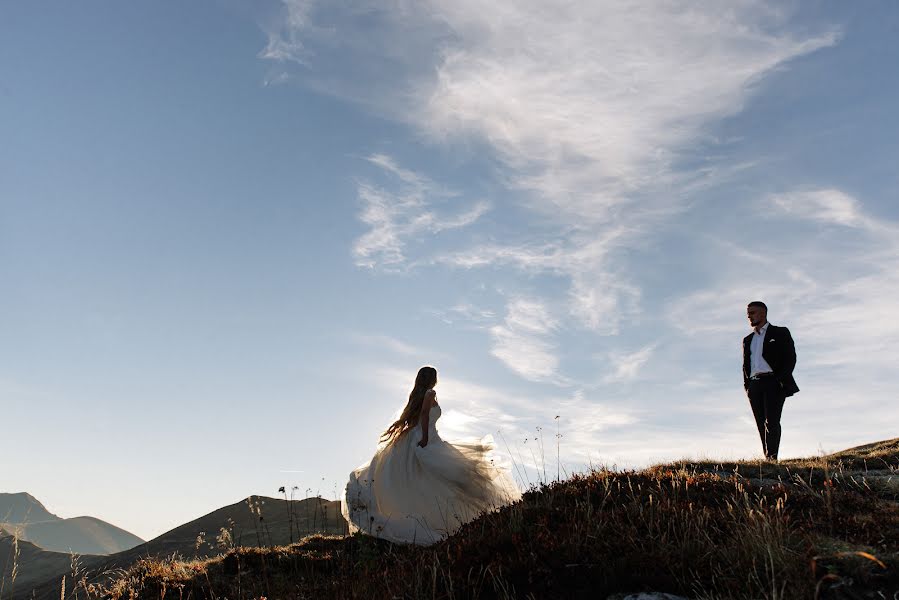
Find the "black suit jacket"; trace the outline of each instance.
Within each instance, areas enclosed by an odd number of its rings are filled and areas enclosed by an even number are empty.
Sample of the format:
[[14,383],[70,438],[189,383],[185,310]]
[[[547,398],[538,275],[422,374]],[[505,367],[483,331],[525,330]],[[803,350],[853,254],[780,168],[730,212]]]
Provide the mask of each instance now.
[[[799,389],[792,374],[796,364],[796,355],[794,343],[788,328],[784,327],[779,327],[769,323],[763,344],[762,355],[766,362],[771,366],[776,378],[783,388],[785,396],[791,396],[800,390]],[[751,365],[751,342],[755,333],[751,333],[743,339],[743,370],[744,388],[748,390]]]

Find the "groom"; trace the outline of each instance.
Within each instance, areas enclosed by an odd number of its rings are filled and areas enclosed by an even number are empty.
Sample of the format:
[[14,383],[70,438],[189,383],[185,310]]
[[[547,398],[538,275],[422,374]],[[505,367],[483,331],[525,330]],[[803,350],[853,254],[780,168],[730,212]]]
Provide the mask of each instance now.
[[781,434],[780,420],[785,399],[800,391],[792,375],[796,362],[796,354],[793,340],[788,329],[770,324],[767,320],[767,307],[761,300],[748,303],[747,314],[750,324],[754,331],[743,339],[743,376],[744,384],[756,422],[766,459],[777,460]]

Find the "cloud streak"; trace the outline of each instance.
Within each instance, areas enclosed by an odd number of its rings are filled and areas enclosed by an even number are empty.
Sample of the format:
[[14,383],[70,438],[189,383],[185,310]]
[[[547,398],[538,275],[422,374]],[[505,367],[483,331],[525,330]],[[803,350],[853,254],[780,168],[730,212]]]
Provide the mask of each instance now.
[[862,228],[877,229],[877,222],[868,218],[861,213],[858,201],[851,196],[837,189],[812,189],[781,194],[775,194],[769,197],[773,209],[796,218],[817,221],[823,223]]
[[537,193],[539,209],[559,211],[595,225],[616,218],[615,207],[632,201],[634,193],[683,179],[674,169],[679,153],[703,139],[705,125],[741,110],[761,75],[790,59],[835,43],[835,31],[798,38],[784,31],[785,18],[764,3],[744,2],[727,11],[711,10],[699,3],[652,4],[600,2],[560,7],[539,2],[497,2],[486,8],[472,1],[434,2],[424,4],[455,36],[438,67],[437,80],[418,83],[417,91],[429,100],[418,125],[435,136],[474,135],[488,140],[516,176],[514,184]]
[[390,157],[382,154],[368,156],[368,161],[393,177],[399,183],[391,190],[364,181],[357,183],[357,193],[362,206],[358,219],[369,226],[369,230],[358,238],[352,248],[357,265],[370,268],[380,267],[388,270],[401,268],[407,260],[406,248],[409,243],[420,240],[422,236],[470,226],[489,210],[489,204],[481,200],[467,209],[455,214],[438,214],[434,209],[435,201],[443,201],[456,195],[437,185],[426,177],[401,167]]
[[266,46],[257,56],[262,59],[280,62],[292,62],[302,65],[308,65],[309,54],[301,40],[301,36],[311,28],[310,15],[314,5],[313,0],[282,0],[282,22],[267,25],[263,27],[268,39]]
[[507,313],[503,323],[490,328],[492,343],[491,353],[509,368],[526,379],[533,381],[545,380],[555,376],[560,359],[555,355],[551,336],[558,327],[558,321],[551,316],[546,306],[541,302],[524,299],[516,299],[507,304]]
[[837,35],[833,30],[798,38],[784,31],[786,17],[766,4],[744,2],[731,11],[708,11],[696,3],[657,5],[598,3],[560,7],[538,2],[496,3],[477,9],[472,2],[430,2],[429,9],[454,33],[454,42],[445,49],[436,81],[417,82],[413,89],[428,101],[416,124],[436,139],[472,136],[489,142],[506,168],[507,186],[524,192],[527,207],[560,223],[560,243],[550,250],[533,245],[474,249],[455,257],[460,264],[470,267],[507,261],[527,269],[560,272],[570,278],[569,313],[583,327],[607,335],[618,333],[621,320],[639,312],[640,286],[626,271],[623,250],[644,245],[645,236],[667,217],[684,208],[688,193],[703,184],[694,167],[682,168],[679,164],[696,144],[707,143],[705,127],[741,110],[764,74],[795,57],[835,43]]
[[613,371],[603,379],[605,383],[611,383],[627,381],[636,379],[640,371],[650,359],[655,349],[655,346],[648,346],[634,352],[614,354],[607,359]]
[[[463,248],[431,261],[466,268],[510,264],[526,271],[561,273],[570,279],[568,315],[582,327],[608,336],[618,333],[622,321],[640,312],[641,286],[628,269],[627,250],[644,247],[646,236],[687,205],[690,195],[728,175],[713,162],[695,163],[695,146],[713,143],[706,128],[742,109],[766,74],[795,58],[837,43],[839,32],[833,28],[799,35],[790,31],[789,12],[767,2],[741,2],[723,11],[698,2],[655,4],[599,2],[558,6],[537,1],[478,3],[468,0],[432,0],[410,4],[351,3],[340,5],[345,24],[365,12],[378,22],[377,31],[350,36],[342,44],[331,38],[325,50],[346,52],[386,80],[375,92],[354,88],[353,81],[330,81],[324,88],[409,124],[437,143],[485,142],[502,166],[498,175],[522,207],[557,225],[554,243],[500,240],[487,245]],[[370,186],[360,186],[360,196],[367,206],[361,219],[372,227],[353,250],[360,266],[397,265],[407,260],[404,240],[436,226],[436,221],[418,213],[423,208],[416,194],[391,195]],[[301,3],[284,29],[297,39],[319,40],[306,3]],[[448,227],[470,225],[486,208],[478,206],[446,222]],[[379,161],[413,190],[425,185],[419,178]],[[339,20],[334,16],[325,23],[339,34]]]

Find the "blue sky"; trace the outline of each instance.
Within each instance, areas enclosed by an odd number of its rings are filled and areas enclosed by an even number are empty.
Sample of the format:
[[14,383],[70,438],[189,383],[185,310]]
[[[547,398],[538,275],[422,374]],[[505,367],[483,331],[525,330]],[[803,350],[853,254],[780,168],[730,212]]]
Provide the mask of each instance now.
[[0,489],[31,492],[61,516],[95,515],[148,538],[250,494],[274,495],[281,484],[335,498],[350,470],[370,458],[379,434],[401,407],[418,366],[437,365],[444,438],[492,435],[533,477],[535,438],[542,438],[553,473],[557,429],[562,462],[569,472],[593,464],[633,466],[683,457],[750,458],[761,452],[739,374],[746,302],[764,298],[772,322],[789,326],[797,343],[799,393],[785,405],[782,455],[809,455],[896,436],[899,326],[894,300],[899,294],[899,81],[895,76],[899,8],[892,2],[735,3],[726,11],[700,3],[528,2],[323,2],[292,0],[282,2],[6,3],[0,11],[0,401]]

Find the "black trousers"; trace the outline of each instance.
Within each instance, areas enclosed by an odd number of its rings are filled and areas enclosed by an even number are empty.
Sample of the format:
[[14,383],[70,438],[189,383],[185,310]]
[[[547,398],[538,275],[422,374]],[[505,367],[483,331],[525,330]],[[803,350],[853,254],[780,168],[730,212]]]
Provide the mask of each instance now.
[[770,459],[777,459],[781,436],[781,418],[785,397],[782,387],[775,377],[764,377],[759,380],[749,380],[748,396],[760,436],[765,456]]

